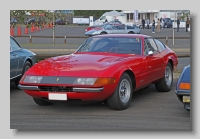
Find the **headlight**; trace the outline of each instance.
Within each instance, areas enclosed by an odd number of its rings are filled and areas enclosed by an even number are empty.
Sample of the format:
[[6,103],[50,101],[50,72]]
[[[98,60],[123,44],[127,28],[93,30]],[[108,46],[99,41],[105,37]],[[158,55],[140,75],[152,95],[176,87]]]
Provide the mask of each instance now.
[[40,83],[43,77],[41,76],[29,76],[27,75],[22,82],[27,83]]
[[93,85],[97,78],[77,78],[74,82],[73,84],[86,85]]

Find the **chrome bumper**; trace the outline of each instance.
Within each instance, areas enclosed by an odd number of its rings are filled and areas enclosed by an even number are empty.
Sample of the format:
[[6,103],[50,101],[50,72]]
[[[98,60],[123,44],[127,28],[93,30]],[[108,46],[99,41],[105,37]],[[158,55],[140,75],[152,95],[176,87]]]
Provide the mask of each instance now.
[[[75,87],[77,88],[72,88],[73,92],[100,92],[104,90],[104,88],[103,87],[99,88],[79,88]],[[41,91],[38,86],[30,86],[18,85],[18,89],[19,88],[23,90],[36,90]]]

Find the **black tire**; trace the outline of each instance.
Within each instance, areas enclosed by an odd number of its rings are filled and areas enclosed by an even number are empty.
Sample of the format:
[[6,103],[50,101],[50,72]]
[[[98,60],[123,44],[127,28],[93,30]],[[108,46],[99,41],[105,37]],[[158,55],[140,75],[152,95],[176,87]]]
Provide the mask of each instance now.
[[[173,82],[173,74],[172,67],[170,63],[168,63],[166,67],[164,76],[160,81],[155,84],[156,89],[160,92],[167,92],[171,90]],[[166,80],[168,80],[167,84],[166,81]]]
[[106,32],[102,32],[99,34],[103,35],[104,34],[108,34]]
[[18,86],[19,82],[20,82],[21,78],[28,69],[31,68],[32,65],[31,64],[29,61],[26,61],[23,68],[22,75],[22,76],[15,81],[15,85]]
[[53,104],[53,103],[45,101],[45,100],[39,98],[35,98],[33,97],[34,102],[38,105],[41,106],[48,106]]
[[[132,87],[132,83],[131,79],[127,73],[123,73],[121,77],[117,87],[115,91],[112,95],[112,96],[107,99],[108,106],[112,109],[117,110],[123,110],[128,108],[132,99],[132,91],[133,91]],[[124,84],[124,85],[121,84],[125,83]],[[126,82],[126,87],[125,85]],[[124,91],[125,89],[125,93]],[[120,97],[121,95],[121,99]],[[125,87],[127,88],[124,88]],[[122,94],[123,93],[125,94]]]
[[134,34],[134,32],[130,31],[132,32],[128,32],[128,34]]

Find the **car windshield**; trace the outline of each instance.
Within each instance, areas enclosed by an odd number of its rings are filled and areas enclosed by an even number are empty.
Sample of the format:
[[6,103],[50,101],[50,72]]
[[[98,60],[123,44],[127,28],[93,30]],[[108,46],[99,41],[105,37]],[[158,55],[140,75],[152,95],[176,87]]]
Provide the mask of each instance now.
[[101,37],[90,37],[92,38],[88,38],[79,48],[76,52],[107,52],[112,53],[129,54],[141,54],[142,47],[141,43],[141,39],[139,38],[134,38],[116,37],[105,37],[107,38]]

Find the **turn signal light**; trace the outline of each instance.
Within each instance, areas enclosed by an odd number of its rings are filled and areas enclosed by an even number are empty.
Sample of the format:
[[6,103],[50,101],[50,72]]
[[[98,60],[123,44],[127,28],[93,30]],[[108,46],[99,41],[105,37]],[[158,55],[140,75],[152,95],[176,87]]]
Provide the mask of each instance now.
[[179,89],[188,90],[190,90],[190,83],[180,83],[179,85]]
[[97,78],[97,79],[94,84],[95,85],[103,85],[115,83],[116,79],[112,78]]

